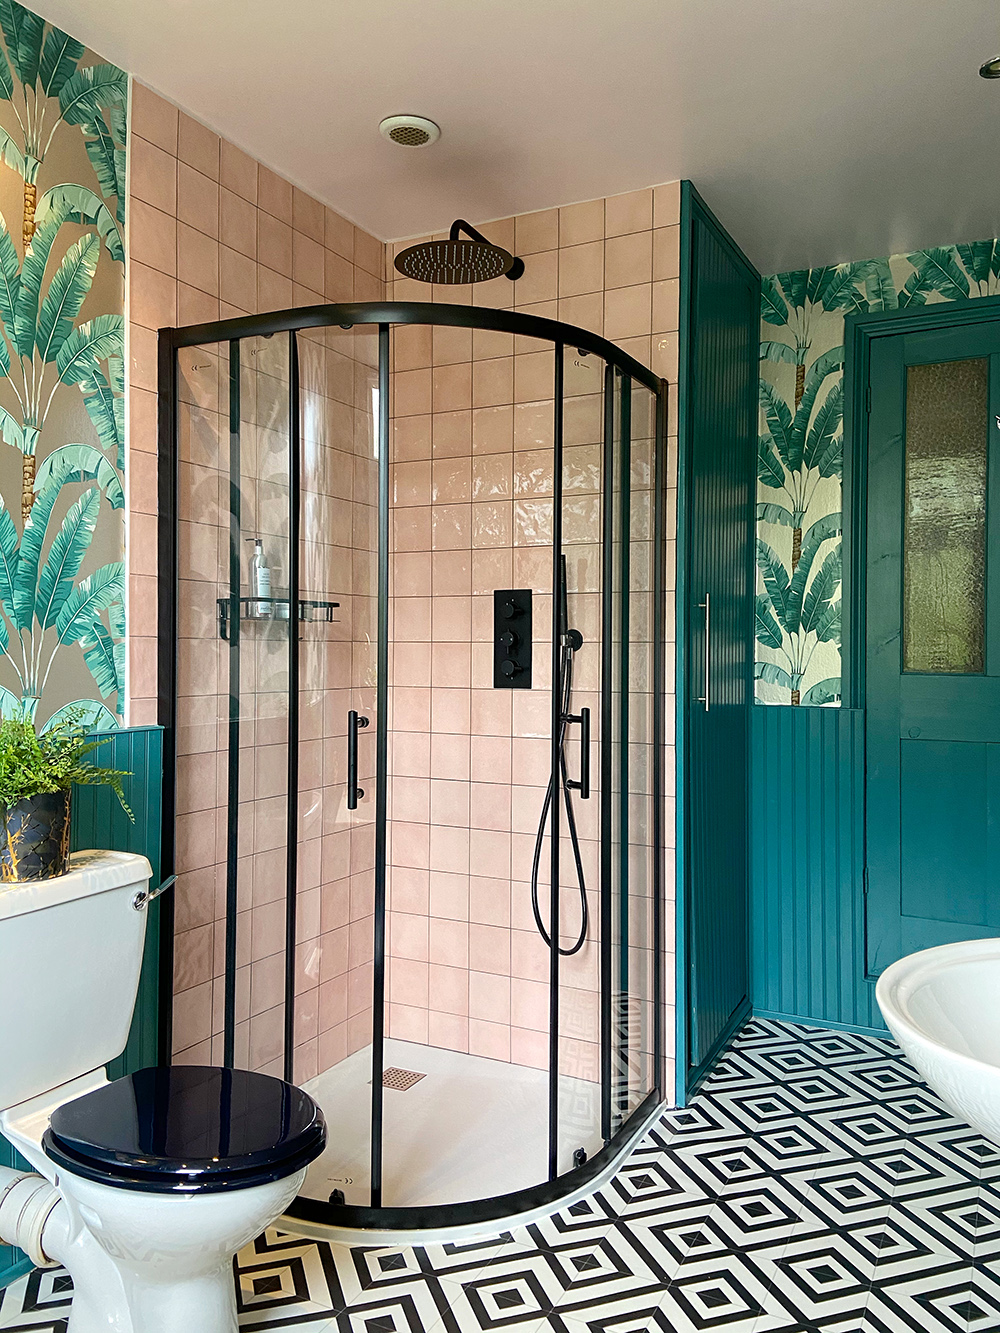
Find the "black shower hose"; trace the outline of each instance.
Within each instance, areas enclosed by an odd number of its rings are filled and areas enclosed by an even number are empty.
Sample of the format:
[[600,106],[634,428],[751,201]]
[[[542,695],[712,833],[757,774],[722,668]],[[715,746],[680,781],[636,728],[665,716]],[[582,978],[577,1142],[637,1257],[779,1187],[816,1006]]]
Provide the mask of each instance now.
[[[581,950],[588,936],[589,914],[584,873],[574,812],[568,782],[565,752],[565,742],[572,691],[573,648],[564,642],[560,664],[560,681],[559,784],[564,800],[568,828],[575,862],[581,909],[581,923],[578,937],[571,947],[556,946],[559,956],[572,956]],[[532,910],[538,931],[547,946],[552,949],[553,941],[542,920],[539,903],[539,870],[544,837],[554,793],[555,774],[550,776],[541,811],[534,852],[531,879]]]

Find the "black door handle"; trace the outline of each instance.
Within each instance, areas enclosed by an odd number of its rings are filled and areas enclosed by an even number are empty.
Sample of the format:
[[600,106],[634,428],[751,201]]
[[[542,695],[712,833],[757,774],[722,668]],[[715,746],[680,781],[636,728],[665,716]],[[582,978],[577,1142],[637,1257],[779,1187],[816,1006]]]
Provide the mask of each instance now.
[[357,808],[358,802],[365,794],[363,789],[358,786],[358,730],[369,726],[369,719],[354,710],[348,712],[348,732],[347,809],[352,810]]
[[567,722],[579,723],[581,728],[581,759],[580,780],[567,780],[566,784],[568,788],[580,791],[581,799],[589,799],[591,792],[591,765],[590,756],[591,734],[591,710],[585,706],[578,715],[567,714],[566,718]]

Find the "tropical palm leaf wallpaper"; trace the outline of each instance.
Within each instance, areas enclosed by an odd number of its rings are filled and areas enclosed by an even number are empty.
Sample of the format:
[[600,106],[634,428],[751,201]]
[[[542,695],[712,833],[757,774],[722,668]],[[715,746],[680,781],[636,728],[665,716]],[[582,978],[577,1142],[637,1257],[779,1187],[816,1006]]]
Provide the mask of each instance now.
[[910,254],[779,274],[763,278],[757,520],[756,701],[792,705],[837,705],[841,698],[841,593],[844,317],[849,313],[878,311],[1000,294],[1000,239],[923,250]]
[[128,76],[13,0],[0,0],[0,715],[29,717],[45,726],[73,706],[102,728],[117,725],[124,708],[125,618],[124,571],[124,240]]

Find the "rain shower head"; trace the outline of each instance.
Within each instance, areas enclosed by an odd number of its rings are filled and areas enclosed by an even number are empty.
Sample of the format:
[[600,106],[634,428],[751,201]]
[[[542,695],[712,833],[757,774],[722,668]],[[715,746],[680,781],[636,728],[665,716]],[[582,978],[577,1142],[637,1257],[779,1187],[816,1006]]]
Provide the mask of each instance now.
[[[435,284],[462,285],[493,279],[505,275],[514,282],[524,273],[524,262],[501,247],[494,244],[463,220],[459,219],[452,224],[448,240],[424,242],[405,249],[395,258],[395,268],[406,277]],[[462,239],[462,231],[469,239]]]

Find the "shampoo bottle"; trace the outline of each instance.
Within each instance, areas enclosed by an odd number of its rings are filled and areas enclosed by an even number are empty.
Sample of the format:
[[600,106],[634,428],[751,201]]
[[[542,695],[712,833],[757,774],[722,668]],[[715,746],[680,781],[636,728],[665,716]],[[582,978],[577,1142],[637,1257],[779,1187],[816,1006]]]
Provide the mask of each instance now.
[[[262,540],[259,536],[252,539],[254,548],[249,571],[249,583],[251,596],[255,598],[270,599],[271,591],[270,570],[266,562],[263,550]],[[257,618],[268,617],[272,611],[272,605],[269,599],[252,603],[251,616]]]

